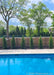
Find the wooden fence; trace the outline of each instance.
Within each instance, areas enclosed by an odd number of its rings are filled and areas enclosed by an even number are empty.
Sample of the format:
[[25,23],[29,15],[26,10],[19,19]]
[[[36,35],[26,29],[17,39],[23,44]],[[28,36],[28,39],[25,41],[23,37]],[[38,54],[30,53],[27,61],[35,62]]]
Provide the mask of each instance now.
[[[42,37],[43,45],[44,48],[49,48],[49,37]],[[16,48],[21,48],[21,42],[22,38],[18,37],[20,38],[15,38]],[[40,37],[33,37],[34,48],[38,48],[39,38]],[[29,44],[30,38],[28,37],[23,38],[25,39],[25,44],[26,48],[29,48]],[[7,40],[7,44],[8,48],[11,48],[11,39],[13,38],[9,38],[9,40]],[[3,45],[3,41],[1,37],[0,39],[0,47],[1,49]],[[53,38],[53,47],[54,45],[54,36]]]

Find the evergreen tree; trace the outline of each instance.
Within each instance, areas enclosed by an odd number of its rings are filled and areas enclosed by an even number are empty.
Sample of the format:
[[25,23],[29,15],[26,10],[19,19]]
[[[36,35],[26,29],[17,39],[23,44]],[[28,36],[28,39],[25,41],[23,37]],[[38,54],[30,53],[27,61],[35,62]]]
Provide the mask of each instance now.
[[3,49],[7,49],[7,42],[4,36],[3,38]]
[[33,41],[32,37],[30,37],[30,48],[33,49],[34,48]]
[[21,27],[21,36],[23,36],[23,27]]
[[50,35],[49,44],[49,48],[53,48],[53,40],[52,35]]
[[11,44],[11,48],[14,49],[15,49],[15,39],[13,35],[12,37]]
[[16,35],[19,36],[20,36],[20,31],[18,25],[16,28]]
[[39,48],[42,49],[43,47],[42,39],[40,35],[39,44]]
[[24,37],[26,34],[26,28],[24,28],[23,33]]
[[25,44],[24,35],[22,38],[21,44],[21,48],[24,49],[25,49]]

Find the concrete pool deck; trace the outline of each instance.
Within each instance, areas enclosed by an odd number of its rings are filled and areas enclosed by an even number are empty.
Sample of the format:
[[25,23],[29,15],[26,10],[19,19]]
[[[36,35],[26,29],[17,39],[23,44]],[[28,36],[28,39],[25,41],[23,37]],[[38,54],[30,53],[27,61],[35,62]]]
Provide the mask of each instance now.
[[0,50],[0,55],[5,54],[54,54],[54,49],[8,49],[4,50]]

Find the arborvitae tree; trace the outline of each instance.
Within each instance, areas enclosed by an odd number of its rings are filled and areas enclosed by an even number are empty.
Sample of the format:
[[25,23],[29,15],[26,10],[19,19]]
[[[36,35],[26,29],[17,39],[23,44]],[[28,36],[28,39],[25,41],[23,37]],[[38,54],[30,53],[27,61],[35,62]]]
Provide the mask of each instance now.
[[39,44],[39,48],[42,49],[43,47],[42,39],[40,35]]
[[30,37],[30,48],[33,49],[34,48],[33,41],[32,37]]
[[14,49],[15,49],[15,39],[13,34],[11,42],[11,48]]
[[24,28],[23,33],[24,37],[26,34],[26,28]]
[[3,38],[3,49],[7,49],[7,42],[4,36]]
[[24,49],[25,49],[25,44],[24,35],[22,38],[21,44],[21,48]]
[[21,36],[23,36],[23,27],[21,27]]
[[12,35],[16,36],[16,34],[15,30],[11,31],[9,34],[10,36],[14,36]]
[[20,36],[20,31],[18,25],[16,28],[16,35],[19,36]]
[[52,35],[50,35],[49,44],[49,48],[53,48],[53,40]]

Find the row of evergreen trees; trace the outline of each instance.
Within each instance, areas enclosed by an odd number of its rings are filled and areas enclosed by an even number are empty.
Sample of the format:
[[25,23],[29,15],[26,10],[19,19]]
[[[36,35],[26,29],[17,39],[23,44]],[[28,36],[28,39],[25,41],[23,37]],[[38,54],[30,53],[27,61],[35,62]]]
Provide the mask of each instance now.
[[[22,37],[22,36],[26,37],[30,37],[31,36],[36,37],[41,35],[42,36],[47,36],[45,37],[50,36],[50,34],[48,30],[49,29],[43,29],[43,32],[40,31],[39,35],[37,32],[37,29],[34,29],[30,28],[30,33],[28,28],[16,26],[16,27],[12,25],[10,26],[9,27],[9,35],[11,38],[14,34],[15,37]],[[0,27],[0,37],[6,36],[6,29],[3,28],[5,27]],[[53,33],[52,36],[54,36]]]
[[[13,35],[11,42],[11,48],[14,49],[16,48],[15,43],[15,39]],[[49,48],[53,48],[53,39],[51,34],[49,41]],[[25,42],[24,37],[22,37],[21,46],[22,50],[23,49],[27,48],[25,46]],[[3,38],[3,49],[7,49],[7,42],[4,36]],[[40,35],[39,42],[39,48],[42,49],[43,49],[43,45],[41,36]],[[30,37],[30,48],[33,49],[34,49],[34,46],[32,37]]]

